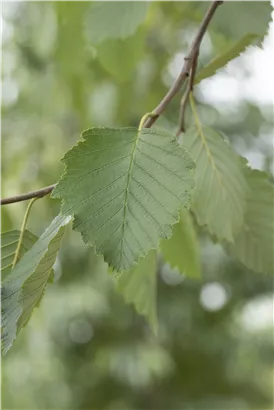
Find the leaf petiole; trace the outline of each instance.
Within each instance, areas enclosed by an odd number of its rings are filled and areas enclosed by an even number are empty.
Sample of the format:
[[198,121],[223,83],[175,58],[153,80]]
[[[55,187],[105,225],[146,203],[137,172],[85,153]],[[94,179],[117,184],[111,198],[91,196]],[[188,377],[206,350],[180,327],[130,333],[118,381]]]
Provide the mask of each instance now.
[[29,203],[26,211],[24,217],[22,225],[19,239],[12,265],[12,269],[14,268],[16,264],[18,259],[21,246],[23,241],[24,231],[25,231],[27,222],[31,208],[33,204],[38,198],[33,198]]
[[195,103],[192,91],[189,96],[190,104],[191,108],[194,118],[197,128],[200,134],[203,134],[201,126],[201,123],[197,112]]
[[142,129],[145,122],[148,118],[152,118],[156,116],[157,116],[157,114],[153,112],[149,112],[151,113],[146,113],[141,119],[138,129],[139,132]]

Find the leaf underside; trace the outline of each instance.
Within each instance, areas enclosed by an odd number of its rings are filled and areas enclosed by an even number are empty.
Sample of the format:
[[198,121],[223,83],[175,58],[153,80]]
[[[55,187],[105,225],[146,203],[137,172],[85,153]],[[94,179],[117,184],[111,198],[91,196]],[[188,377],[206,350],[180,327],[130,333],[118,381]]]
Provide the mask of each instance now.
[[157,249],[160,238],[168,238],[172,232],[172,225],[179,220],[178,211],[182,206],[189,206],[189,193],[193,185],[193,174],[194,162],[186,151],[178,145],[173,135],[166,132],[153,129],[144,129],[139,132],[136,128],[123,128],[119,129],[101,128],[84,131],[82,140],[66,154],[63,160],[66,165],[65,173],[57,185],[52,195],[62,199],[62,213],[74,215],[74,221],[73,228],[77,231],[81,232],[84,242],[93,246],[98,253],[103,254],[106,262],[118,272],[130,269],[138,259],[145,256],[150,249]]
[[243,227],[235,239],[235,243],[229,247],[230,251],[246,266],[255,272],[273,274],[274,272],[274,186],[268,182],[269,176],[265,173],[245,166],[244,170],[249,187],[250,188],[247,199],[247,210],[245,216]]
[[144,316],[149,322],[154,333],[157,333],[157,288],[156,277],[157,279],[156,264],[157,252],[153,250],[148,253],[146,257],[139,262],[138,264],[128,271],[120,273],[117,279],[117,291],[121,293],[126,303],[132,304],[138,313]]
[[195,78],[195,84],[197,84],[204,79],[213,76],[217,71],[225,66],[232,60],[237,57],[244,52],[246,48],[252,44],[260,37],[256,34],[247,34],[227,50],[219,55],[215,58],[206,66],[199,71]]
[[248,189],[242,169],[240,158],[231,148],[221,135],[208,127],[203,127],[200,133],[195,127],[190,129],[184,136],[182,144],[189,152],[196,162],[195,183],[195,190],[193,194],[191,206],[200,226],[206,226],[210,233],[215,236],[220,240],[226,240],[232,243],[235,236],[242,227],[246,203],[246,194]]
[[[5,279],[11,270],[12,266],[20,235],[20,230],[13,230],[7,232],[1,233],[1,282]],[[37,241],[38,237],[30,231],[24,230],[23,240],[20,248],[18,262],[22,257],[33,245]]]
[[25,253],[20,261],[19,261],[3,283],[1,291],[2,297],[2,304],[1,308],[2,316],[2,347],[4,354],[8,351],[21,328],[27,323],[35,306],[39,303],[47,283],[52,278],[52,270],[64,231],[71,218],[62,216],[57,216],[53,221],[49,227],[41,236],[29,251]]
[[180,220],[173,228],[173,233],[171,239],[163,239],[160,243],[160,249],[165,260],[173,268],[177,268],[181,273],[190,278],[197,278],[201,277],[200,267],[199,246],[195,230],[190,213],[187,209],[182,209],[180,213]]

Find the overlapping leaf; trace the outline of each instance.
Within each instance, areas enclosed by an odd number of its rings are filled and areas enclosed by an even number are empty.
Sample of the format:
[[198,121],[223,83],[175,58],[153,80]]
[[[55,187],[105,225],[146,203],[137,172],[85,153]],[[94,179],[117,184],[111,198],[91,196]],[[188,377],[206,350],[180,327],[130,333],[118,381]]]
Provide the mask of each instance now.
[[132,36],[125,39],[113,39],[107,40],[102,43],[98,46],[97,52],[97,56],[101,64],[107,72],[111,74],[116,80],[120,82],[124,82],[128,81],[132,76],[133,71],[136,67],[136,65],[142,56],[144,48],[144,32],[138,30],[138,32]]
[[[262,1],[234,2],[232,1],[224,3],[221,7],[219,7],[210,24],[210,30],[216,30],[216,31],[224,34],[227,38],[235,41],[250,32],[258,34],[261,38],[261,43],[268,30],[271,19],[271,15],[273,8],[270,1]],[[207,8],[207,3],[203,4],[203,9]]]
[[11,229],[12,223],[12,218],[8,209],[8,207],[1,206],[1,228],[3,232],[9,231]]
[[116,39],[118,38],[123,39],[134,34],[139,25],[144,21],[149,7],[149,2],[141,1],[133,1],[129,2],[119,1],[106,1],[104,2],[92,2],[92,6],[86,20],[86,29],[89,40],[94,43],[98,43],[108,38]]
[[255,40],[260,37],[256,34],[247,34],[227,50],[226,50],[215,58],[206,66],[200,70],[195,78],[195,84],[197,84],[204,79],[213,76],[218,70],[222,68],[232,60],[237,57],[243,52],[244,52],[247,47],[254,43]]
[[57,216],[53,221],[49,227],[35,243],[31,249],[26,252],[3,283],[1,291],[2,295],[2,347],[5,354],[11,346],[18,332],[28,321],[34,308],[39,302],[42,296],[47,283],[52,275],[52,270],[64,231],[65,227],[72,218],[68,216]]
[[160,248],[164,258],[171,266],[173,268],[178,268],[180,272],[191,278],[197,278],[201,276],[200,269],[199,250],[199,246],[191,216],[187,209],[182,209],[180,213],[180,220],[173,228],[173,233],[171,238],[166,240],[162,240],[160,244]]
[[172,232],[172,225],[178,221],[178,211],[182,206],[189,206],[189,192],[193,185],[193,172],[194,162],[186,151],[178,145],[173,135],[166,132],[153,129],[144,129],[139,131],[135,128],[112,129],[106,128],[93,129],[83,132],[83,140],[68,152],[63,159],[66,165],[66,171],[53,192],[54,197],[62,198],[62,213],[74,215],[74,229],[81,232],[84,242],[94,246],[97,252],[104,255],[105,260],[117,271],[129,270],[139,258],[145,256],[149,250],[157,248],[160,238],[168,238]]
[[204,127],[200,129],[192,128],[184,135],[183,145],[189,152],[196,162],[195,183],[195,189],[192,199],[192,208],[197,218],[198,224],[206,226],[211,234],[215,235],[220,240],[226,240],[232,242],[234,237],[242,227],[246,203],[246,199],[247,185],[242,171],[240,159],[220,134],[207,127]]
[[65,74],[67,78],[72,75],[83,75],[83,72],[87,55],[85,47],[82,25],[83,27],[83,20],[89,6],[89,2],[80,1],[82,2],[53,2],[58,22],[58,27],[60,27],[56,41],[56,46],[54,60],[61,69],[62,74]]
[[[2,233],[1,234],[1,280],[3,281],[11,270],[12,265],[17,247],[20,234],[20,230],[14,230]],[[31,248],[36,241],[37,241],[38,237],[29,231],[25,229],[22,242],[20,249],[18,260],[20,260],[25,253]]]
[[138,263],[138,264],[128,271],[121,273],[117,279],[117,290],[120,292],[127,303],[132,304],[138,313],[143,315],[147,319],[155,333],[157,332],[157,288],[156,263],[157,251],[150,251],[147,256]]
[[274,273],[274,186],[269,183],[267,174],[257,170],[253,170],[245,166],[245,175],[250,189],[247,199],[247,210],[245,216],[243,227],[235,239],[235,243],[229,247],[232,252],[244,265],[253,270],[260,273]]

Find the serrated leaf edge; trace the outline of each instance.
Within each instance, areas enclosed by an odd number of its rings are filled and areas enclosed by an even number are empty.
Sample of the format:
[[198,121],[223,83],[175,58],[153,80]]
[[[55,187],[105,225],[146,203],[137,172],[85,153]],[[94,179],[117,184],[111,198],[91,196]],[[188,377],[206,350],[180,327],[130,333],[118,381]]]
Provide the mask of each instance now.
[[[104,255],[98,251],[94,243],[89,244],[85,242],[82,232],[75,230],[74,225],[74,215],[72,212],[71,214],[67,212],[63,213],[63,209],[64,201],[60,194],[57,188],[60,181],[66,176],[68,167],[65,161],[71,158],[67,155],[76,148],[80,144],[85,142],[85,134],[91,130],[97,130],[95,129],[115,131],[116,132],[128,130],[135,131],[139,134],[134,145],[134,148],[131,154],[132,158],[131,164],[133,167],[133,156],[136,150],[137,144],[139,137],[140,130],[135,127],[121,127],[117,128],[105,127],[92,127],[84,130],[81,134],[80,138],[64,155],[59,161],[65,164],[65,168],[56,186],[51,193],[50,197],[52,198],[61,199],[61,208],[60,213],[65,216],[66,215],[71,215],[73,218],[73,230],[80,233],[84,245],[88,247],[92,247],[96,256],[104,258]],[[196,163],[189,152],[186,148],[179,144],[174,136],[173,142],[176,142],[178,149],[181,149],[188,154],[189,157],[192,161],[192,165],[188,170],[193,173],[193,184],[191,188],[187,195],[188,202],[188,206],[185,206],[186,209],[190,210],[191,206],[191,195],[195,189],[194,175],[194,171]],[[157,251],[159,248],[160,242],[164,237],[160,237],[156,246],[150,249],[146,254],[141,256],[135,260],[130,269],[136,266],[140,261],[146,257],[149,252],[153,250]],[[179,222],[180,218],[180,207],[177,211],[174,222],[171,226],[172,226]],[[106,262],[111,269],[115,272],[119,273],[123,273],[128,270],[122,270],[117,272],[114,266],[110,263]],[[164,130],[157,128],[155,128],[152,130],[167,134],[169,136],[172,134]],[[169,239],[172,235],[172,230],[170,234],[165,239]],[[129,180],[127,186],[129,186]],[[133,142],[134,140],[130,141]],[[92,243],[92,237],[91,240]]]

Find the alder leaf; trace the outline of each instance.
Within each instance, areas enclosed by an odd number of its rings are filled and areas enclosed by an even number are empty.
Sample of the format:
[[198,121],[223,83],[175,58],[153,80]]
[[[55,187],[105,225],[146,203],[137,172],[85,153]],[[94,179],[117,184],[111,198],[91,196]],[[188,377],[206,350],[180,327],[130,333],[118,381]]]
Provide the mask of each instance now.
[[244,224],[241,230],[235,238],[235,243],[229,247],[230,251],[246,266],[255,272],[273,274],[274,272],[274,186],[268,182],[269,176],[264,172],[251,169],[245,165],[244,170],[249,187],[250,188],[247,199],[247,208],[244,220]]
[[123,39],[134,34],[139,25],[145,20],[150,3],[145,1],[103,1],[101,2],[92,2],[92,6],[87,16],[86,25],[86,32],[89,40],[95,44],[96,44],[108,38],[117,39]]
[[158,324],[157,317],[157,280],[156,264],[157,252],[154,250],[149,252],[145,258],[141,260],[138,264],[128,271],[120,273],[117,279],[117,291],[121,293],[126,303],[133,304],[133,305],[137,312],[145,317],[149,323],[154,333],[157,333],[157,328]]
[[[17,247],[20,235],[20,230],[14,230],[2,233],[1,234],[1,281],[3,281],[9,273],[11,271],[12,265]],[[33,245],[37,241],[38,237],[30,231],[26,230],[24,232],[22,243],[20,249],[18,260],[19,261],[22,257]]]
[[[241,1],[237,2],[229,1],[220,6],[210,24],[210,31],[215,30],[221,33],[229,39],[233,40],[237,40],[249,32],[255,33],[259,35],[261,39],[260,44],[261,45],[263,38],[267,33],[272,18],[271,16],[273,9],[270,1]],[[204,3],[202,7],[206,8],[208,4]]]
[[2,316],[2,346],[4,354],[8,351],[21,328],[26,324],[30,317],[34,308],[39,302],[42,296],[47,283],[50,279],[52,275],[52,269],[64,233],[65,227],[70,221],[72,217],[59,215],[54,219],[49,227],[35,243],[24,255],[7,277],[3,283],[1,291],[2,297],[2,304],[1,308]]
[[198,278],[201,276],[200,267],[199,246],[195,230],[190,213],[187,209],[182,209],[180,213],[180,220],[173,228],[173,233],[171,238],[166,240],[165,239],[160,242],[160,249],[166,262],[168,262],[172,268],[178,268],[181,273],[191,278]]
[[184,135],[182,144],[189,152],[196,162],[195,183],[195,190],[192,196],[192,202],[191,207],[196,217],[198,222],[201,226],[205,225],[211,234],[216,236],[220,240],[226,240],[233,243],[234,237],[242,227],[246,203],[247,184],[244,175],[242,171],[240,158],[231,148],[228,142],[218,133],[207,127],[202,127],[198,131],[196,127],[190,129]]
[[180,147],[177,143],[174,135],[155,129],[143,129],[139,131],[135,128],[123,128],[119,129],[103,128],[94,128],[83,132],[83,139],[62,158],[66,165],[65,173],[51,195],[62,199],[62,213],[74,215],[73,229],[81,232],[84,242],[92,245],[98,254],[103,254],[106,262],[118,272],[130,269],[138,259],[145,256],[150,249],[157,249],[160,238],[168,238],[172,233],[172,225],[179,220],[178,211],[183,206],[189,206],[189,193],[194,184],[193,175],[194,162],[184,148]]
[[[100,44],[97,50],[97,57],[103,68],[115,78],[120,83],[129,81],[131,79],[138,62],[142,56],[144,49],[144,31],[139,31],[135,35],[124,39],[109,39]],[[127,59],[123,57],[127,55]]]
[[197,84],[204,79],[213,76],[216,72],[218,70],[222,68],[232,60],[240,55],[249,46],[256,40],[261,36],[254,34],[247,34],[227,50],[219,55],[215,58],[206,66],[200,70],[195,78],[195,84]]

